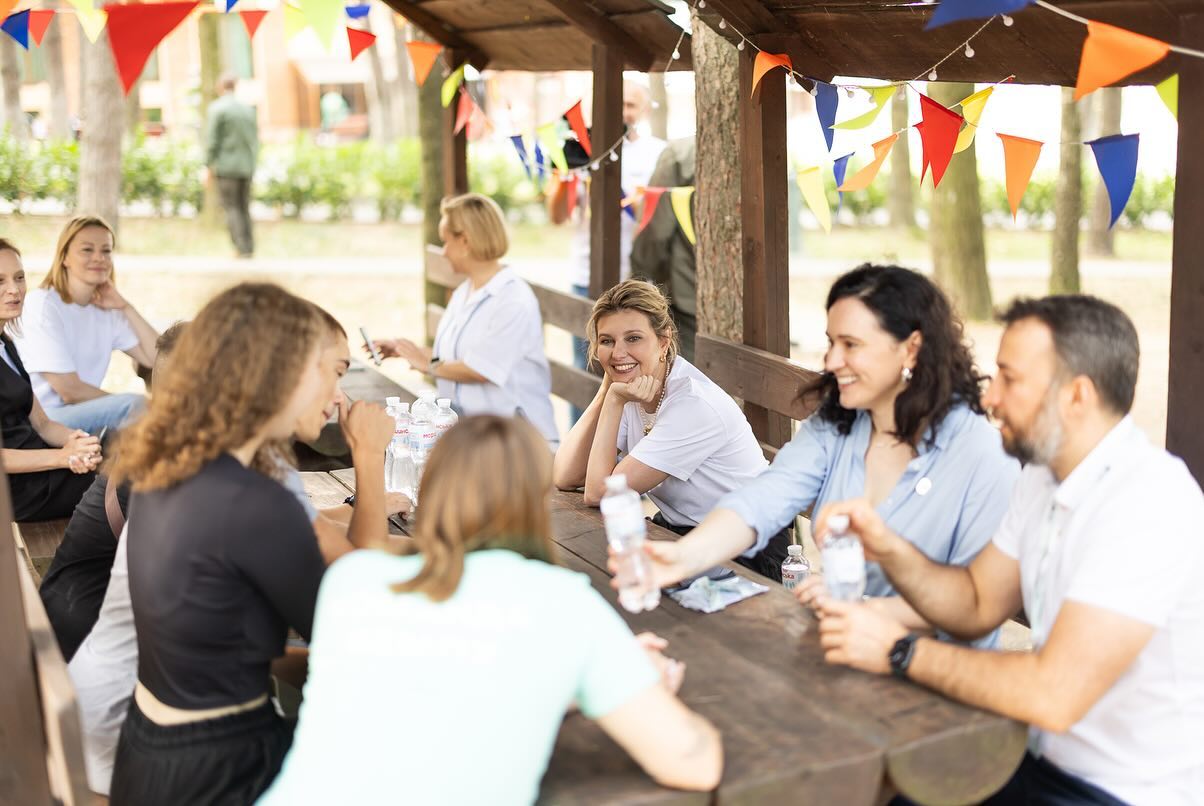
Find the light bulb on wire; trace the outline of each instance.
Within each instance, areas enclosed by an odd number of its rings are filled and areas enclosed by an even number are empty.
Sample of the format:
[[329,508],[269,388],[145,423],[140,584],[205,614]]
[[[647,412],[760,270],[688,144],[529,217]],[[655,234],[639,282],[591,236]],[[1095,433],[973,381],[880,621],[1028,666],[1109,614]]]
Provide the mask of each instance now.
[[1011,27],[1014,23],[1014,19],[1010,16],[1005,14],[1006,15],[1002,15],[1002,20],[1003,24],[1007,27]]
[[965,56],[968,58],[973,58],[975,55],[975,51],[971,45],[968,42],[965,48]]
[[928,75],[928,81],[936,81],[938,78],[938,74],[936,69],[932,69]]

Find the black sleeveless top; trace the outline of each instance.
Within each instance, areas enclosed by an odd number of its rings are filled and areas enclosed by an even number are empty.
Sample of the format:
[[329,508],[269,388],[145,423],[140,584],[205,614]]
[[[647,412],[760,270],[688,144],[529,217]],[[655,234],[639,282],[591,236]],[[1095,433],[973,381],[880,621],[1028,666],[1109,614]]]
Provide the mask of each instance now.
[[15,371],[8,361],[0,357],[0,426],[4,447],[10,449],[43,449],[51,447],[35,432],[30,419],[33,403],[33,393],[30,378],[23,365],[16,347],[6,333],[0,336],[7,357],[16,367]]

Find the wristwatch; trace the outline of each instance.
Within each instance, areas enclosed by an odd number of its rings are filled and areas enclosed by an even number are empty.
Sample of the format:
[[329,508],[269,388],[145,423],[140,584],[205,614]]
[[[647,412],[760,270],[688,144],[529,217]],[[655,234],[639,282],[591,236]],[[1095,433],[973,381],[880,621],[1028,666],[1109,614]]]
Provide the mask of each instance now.
[[896,641],[889,653],[888,658],[891,672],[894,676],[905,679],[914,654],[915,643],[918,637],[914,634],[909,634]]
[[437,367],[442,363],[442,359],[438,357],[432,357],[429,363],[427,372],[430,376],[435,377]]

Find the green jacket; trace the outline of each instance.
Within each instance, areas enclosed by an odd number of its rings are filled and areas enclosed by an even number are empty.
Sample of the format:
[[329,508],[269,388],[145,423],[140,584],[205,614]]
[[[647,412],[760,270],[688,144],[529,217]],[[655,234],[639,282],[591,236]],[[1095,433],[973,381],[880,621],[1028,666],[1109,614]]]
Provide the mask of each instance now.
[[209,106],[204,140],[206,145],[206,165],[213,174],[220,177],[250,178],[254,174],[259,146],[256,115],[255,110],[237,100],[233,93],[227,93],[214,100]]
[[[633,276],[650,280],[667,289],[673,308],[690,316],[696,313],[696,284],[695,250],[681,230],[667,192],[660,201],[649,224],[633,240],[630,263]],[[662,152],[648,185],[656,187],[676,187],[693,185],[695,180],[695,139],[691,138],[671,142]],[[694,196],[690,196],[691,212],[694,208]]]

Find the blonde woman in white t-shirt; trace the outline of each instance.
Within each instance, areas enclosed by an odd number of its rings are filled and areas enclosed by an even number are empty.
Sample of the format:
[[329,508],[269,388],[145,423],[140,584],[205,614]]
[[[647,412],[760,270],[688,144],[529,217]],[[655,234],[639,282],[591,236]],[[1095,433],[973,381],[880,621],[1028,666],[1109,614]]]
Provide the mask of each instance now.
[[125,352],[144,368],[154,365],[158,333],[116,289],[113,264],[114,232],[107,222],[96,216],[79,216],[68,222],[59,237],[52,265],[40,288],[30,292],[26,301],[22,336],[16,343],[30,376],[35,394],[51,420],[98,435],[104,428],[120,426],[145,404],[142,394],[112,394],[100,388],[114,350]]
[[[587,329],[591,361],[599,363],[605,374],[597,395],[563,441],[554,461],[554,482],[561,489],[584,487],[585,502],[597,506],[604,491],[604,478],[615,473],[625,474],[632,489],[647,494],[660,510],[654,522],[683,534],[698,524],[723,495],[748,483],[767,467],[765,457],[741,410],[729,395],[678,354],[677,339],[667,298],[654,284],[641,280],[627,280],[610,289],[596,301]],[[776,579],[789,541],[784,531],[773,538],[766,549],[743,564],[765,575]]]

